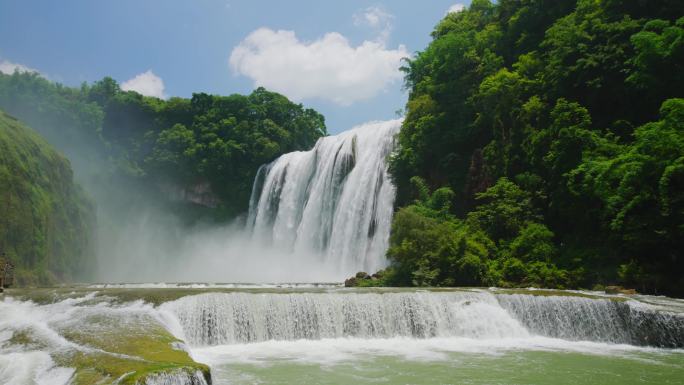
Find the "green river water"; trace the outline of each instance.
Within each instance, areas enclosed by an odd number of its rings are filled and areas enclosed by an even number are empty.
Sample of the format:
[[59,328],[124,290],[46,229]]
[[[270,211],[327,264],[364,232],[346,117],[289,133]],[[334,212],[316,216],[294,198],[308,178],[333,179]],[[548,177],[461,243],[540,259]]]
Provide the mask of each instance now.
[[[298,347],[279,346],[278,353],[238,353],[222,355],[214,352],[199,351],[197,357],[210,364],[216,384],[450,384],[556,384],[560,385],[591,384],[684,384],[684,352],[653,349],[633,350],[629,348],[599,345],[579,347],[557,341],[547,341],[547,346],[508,348],[502,350],[494,346],[472,347],[473,341],[460,341],[471,352],[442,351],[439,345],[445,341],[436,341],[430,350],[426,352],[424,341],[396,341],[401,347],[401,354],[380,348],[374,352],[372,346],[382,345],[383,341],[358,341],[372,345],[356,349],[348,346],[342,353],[329,346],[316,353],[321,346],[302,344]],[[263,346],[265,352],[274,346]],[[458,345],[459,341],[451,341],[450,345]],[[458,346],[449,346],[458,350]],[[515,341],[508,342],[515,346]]]
[[684,355],[668,353],[640,353],[623,356],[595,355],[565,352],[514,351],[500,354],[462,353],[449,353],[441,360],[413,360],[396,357],[363,355],[352,361],[328,365],[286,361],[274,359],[255,364],[240,363],[217,365],[213,372],[216,383],[235,384],[446,384],[500,385],[525,384],[556,384],[560,385],[591,384],[615,385],[638,384],[684,384]]

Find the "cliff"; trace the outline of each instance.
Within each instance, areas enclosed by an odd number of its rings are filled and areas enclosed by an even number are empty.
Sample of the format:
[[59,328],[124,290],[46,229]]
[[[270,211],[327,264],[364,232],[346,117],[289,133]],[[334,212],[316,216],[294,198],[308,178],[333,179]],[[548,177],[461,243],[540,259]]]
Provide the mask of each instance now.
[[0,110],[0,249],[16,267],[16,285],[40,285],[77,279],[88,273],[94,261],[92,230],[95,220],[93,205],[73,179],[73,174],[69,161],[52,148],[46,141],[30,128]]

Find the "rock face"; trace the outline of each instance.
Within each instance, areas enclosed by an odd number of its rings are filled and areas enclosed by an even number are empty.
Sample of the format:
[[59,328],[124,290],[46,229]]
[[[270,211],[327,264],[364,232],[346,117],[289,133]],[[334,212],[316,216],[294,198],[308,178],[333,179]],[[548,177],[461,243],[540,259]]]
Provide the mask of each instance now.
[[10,287],[14,284],[14,265],[7,259],[5,257],[4,252],[0,257],[0,292],[3,292],[3,288]]
[[93,231],[95,223],[94,207],[78,185],[74,183],[70,162],[57,152],[38,134],[12,117],[0,111],[0,214],[0,246],[7,259],[15,266],[16,285],[36,285],[52,283],[56,280],[71,280],[85,276],[94,265]]
[[183,368],[170,371],[162,371],[148,375],[147,377],[137,381],[135,385],[212,385],[211,376],[208,367],[205,371],[195,370],[191,368]]
[[[365,272],[359,272],[353,277],[349,278],[345,280],[345,287],[367,286],[382,286],[382,279],[384,275],[384,270],[381,270],[371,275]],[[371,284],[369,285],[369,280]]]
[[364,272],[357,272],[355,276],[345,280],[345,287],[354,287],[358,286],[361,281],[370,279],[372,278],[368,273]]
[[210,208],[216,208],[221,202],[218,196],[213,191],[209,182],[207,181],[201,181],[194,184],[186,186],[180,186],[172,184],[163,184],[159,187],[167,196],[169,200],[178,202],[191,203]]

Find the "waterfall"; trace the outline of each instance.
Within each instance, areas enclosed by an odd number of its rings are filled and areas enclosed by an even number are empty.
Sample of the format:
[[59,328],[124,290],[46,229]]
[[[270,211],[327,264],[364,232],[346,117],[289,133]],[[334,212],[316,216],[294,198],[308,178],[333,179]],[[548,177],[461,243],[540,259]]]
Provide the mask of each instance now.
[[287,250],[296,255],[319,255],[327,264],[335,266],[341,277],[363,270],[373,272],[386,266],[384,254],[387,249],[395,191],[388,174],[386,161],[394,147],[394,137],[401,125],[401,119],[364,124],[335,136],[321,138],[311,151],[289,153],[260,168],[254,182],[247,224],[257,242],[269,245],[279,250]]
[[408,337],[412,338],[455,337],[478,339],[521,338],[540,336],[576,341],[590,341],[666,347],[684,347],[684,318],[681,314],[661,311],[636,301],[620,301],[613,299],[597,299],[567,296],[543,296],[494,294],[487,291],[465,291],[427,292],[374,292],[360,293],[338,292],[277,294],[273,293],[211,293],[185,297],[162,305],[163,309],[175,315],[183,330],[184,339],[193,346],[236,344],[276,340],[318,339],[347,337],[362,338]]
[[499,304],[519,320],[532,332],[539,335],[572,340],[583,340],[667,347],[684,347],[684,316],[680,313],[665,311],[658,311],[653,307],[638,301],[618,301],[607,299],[594,299],[578,297],[556,296],[535,296],[515,294],[499,296]]

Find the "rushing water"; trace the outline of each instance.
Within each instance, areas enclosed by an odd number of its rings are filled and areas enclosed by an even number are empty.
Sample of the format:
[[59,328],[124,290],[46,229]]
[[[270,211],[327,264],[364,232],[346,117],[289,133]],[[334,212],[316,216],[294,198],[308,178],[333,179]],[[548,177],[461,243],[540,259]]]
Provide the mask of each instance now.
[[367,123],[335,136],[321,138],[312,151],[288,153],[269,164],[261,167],[255,179],[248,218],[248,225],[257,241],[265,243],[281,250],[293,251],[292,258],[312,254],[319,255],[343,277],[361,270],[375,272],[386,265],[384,254],[387,248],[395,190],[389,178],[386,161],[394,146],[394,136],[400,128],[401,120]]
[[[195,360],[210,365],[214,384],[366,384],[541,384],[545,383],[566,384],[679,384],[684,376],[684,301],[658,297],[589,296],[570,292],[560,296],[545,292],[512,293],[498,290],[398,290],[295,287],[234,288],[227,285],[156,285],[145,288],[116,287],[40,293],[40,304],[7,296],[0,303],[0,384],[69,384],[75,371],[63,357],[70,352],[118,355],[105,347],[72,337],[79,334],[114,336],[124,326],[127,333],[143,335],[158,325],[186,343],[173,348],[187,348]],[[148,385],[205,384],[202,374],[179,371],[155,375],[147,379]],[[31,342],[22,342],[22,335],[30,335]]]
[[494,294],[488,291],[409,292],[349,293],[342,291],[324,293],[258,294],[246,293],[210,293],[186,297],[164,304],[162,308],[176,316],[183,329],[183,338],[194,346],[238,344],[278,340],[349,338],[413,338],[454,337],[476,339],[525,338],[532,336],[542,336],[574,341],[586,341],[664,347],[684,347],[684,318],[681,314],[656,310],[638,301],[617,301],[611,298],[589,298],[573,296],[541,296],[514,294]]

